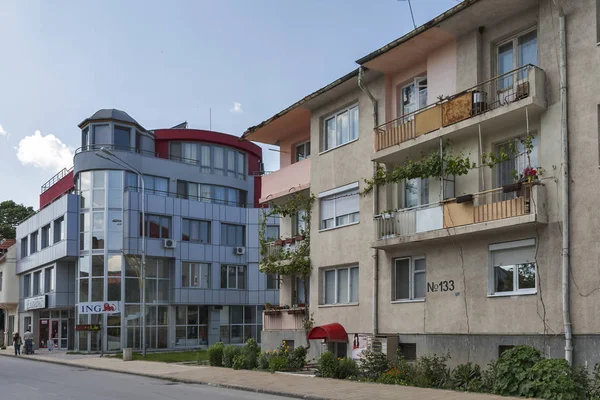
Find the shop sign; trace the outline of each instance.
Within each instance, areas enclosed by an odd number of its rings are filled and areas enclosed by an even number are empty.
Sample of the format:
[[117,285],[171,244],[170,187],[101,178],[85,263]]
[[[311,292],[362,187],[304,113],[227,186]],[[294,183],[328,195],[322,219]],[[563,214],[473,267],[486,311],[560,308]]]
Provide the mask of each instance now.
[[37,309],[41,309],[46,308],[46,295],[42,295],[36,297],[26,298],[24,301],[24,307],[25,311]]
[[83,325],[76,325],[76,331],[98,331],[101,329],[101,325],[97,324],[85,324]]
[[89,314],[106,314],[119,313],[121,310],[121,302],[115,301],[108,302],[91,302],[79,303],[78,307],[78,311],[80,315]]

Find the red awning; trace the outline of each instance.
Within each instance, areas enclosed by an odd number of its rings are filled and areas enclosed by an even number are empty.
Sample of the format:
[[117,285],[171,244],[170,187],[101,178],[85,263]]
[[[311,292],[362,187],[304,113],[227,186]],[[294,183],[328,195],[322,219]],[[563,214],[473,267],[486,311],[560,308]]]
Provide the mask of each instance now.
[[343,326],[338,323],[332,323],[312,328],[308,335],[308,339],[325,339],[331,342],[348,342],[348,336]]

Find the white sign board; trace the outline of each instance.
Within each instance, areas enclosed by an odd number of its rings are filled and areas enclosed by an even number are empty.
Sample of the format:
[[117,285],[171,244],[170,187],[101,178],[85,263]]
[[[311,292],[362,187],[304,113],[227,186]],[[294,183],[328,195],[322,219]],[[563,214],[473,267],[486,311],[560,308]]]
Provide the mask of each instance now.
[[24,307],[25,311],[29,310],[40,309],[46,308],[46,295],[41,295],[43,296],[39,296],[30,298],[26,298],[24,301]]
[[79,314],[110,314],[117,313],[121,312],[121,302],[115,301],[109,301],[105,302],[87,302],[78,304],[78,310]]

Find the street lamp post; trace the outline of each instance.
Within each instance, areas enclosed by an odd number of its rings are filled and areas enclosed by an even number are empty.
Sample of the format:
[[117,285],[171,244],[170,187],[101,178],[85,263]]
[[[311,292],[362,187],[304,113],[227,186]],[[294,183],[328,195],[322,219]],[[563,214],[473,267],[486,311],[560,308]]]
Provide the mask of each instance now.
[[[145,303],[145,281],[146,259],[146,238],[145,229],[146,225],[145,216],[145,180],[143,174],[113,153],[104,147],[102,147],[99,152],[96,152],[96,155],[102,158],[110,161],[136,174],[140,178],[141,182],[142,203],[141,208],[141,216],[142,220],[141,229],[142,242],[141,247],[141,269],[140,273],[141,277],[140,289],[141,305],[142,331],[142,347],[143,357],[146,358],[146,344]],[[120,163],[114,160],[115,159],[121,162]]]

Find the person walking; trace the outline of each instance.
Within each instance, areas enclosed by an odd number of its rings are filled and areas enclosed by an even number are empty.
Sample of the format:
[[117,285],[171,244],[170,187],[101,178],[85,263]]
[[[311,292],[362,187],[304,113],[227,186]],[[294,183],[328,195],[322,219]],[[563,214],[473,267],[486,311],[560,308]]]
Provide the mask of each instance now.
[[33,349],[33,333],[28,329],[24,334],[23,336],[25,344],[25,354],[34,354]]
[[20,349],[22,344],[22,340],[21,337],[18,332],[14,332],[16,333],[13,336],[13,343],[15,354],[15,356],[20,355]]

